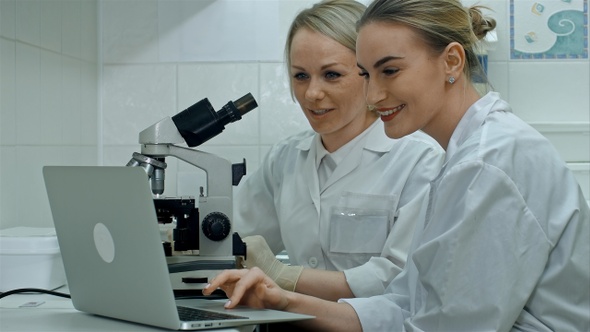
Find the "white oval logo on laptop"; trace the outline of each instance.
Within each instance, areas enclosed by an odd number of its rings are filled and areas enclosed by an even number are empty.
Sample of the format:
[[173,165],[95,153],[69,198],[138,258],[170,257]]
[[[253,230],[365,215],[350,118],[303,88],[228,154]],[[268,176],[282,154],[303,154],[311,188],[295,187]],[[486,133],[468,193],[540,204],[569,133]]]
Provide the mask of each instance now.
[[115,251],[114,242],[110,232],[105,225],[101,223],[97,223],[94,228],[94,232],[93,233],[95,246],[100,256],[105,262],[110,263],[114,260]]

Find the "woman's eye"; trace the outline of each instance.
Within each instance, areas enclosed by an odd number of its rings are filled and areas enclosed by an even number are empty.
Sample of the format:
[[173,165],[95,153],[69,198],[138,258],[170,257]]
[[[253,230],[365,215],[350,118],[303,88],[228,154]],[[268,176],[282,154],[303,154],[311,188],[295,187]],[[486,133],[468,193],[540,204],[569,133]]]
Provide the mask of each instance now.
[[337,79],[337,78],[341,77],[341,74],[340,74],[336,72],[327,72],[325,75],[325,77],[329,80]]
[[362,71],[357,74],[365,79],[368,79],[369,77],[369,76],[368,72],[364,71]]
[[383,74],[387,75],[385,76],[390,76],[395,74],[400,70],[398,69],[394,69],[388,68],[383,70]]
[[300,81],[304,80],[308,78],[308,75],[304,73],[295,73],[294,75],[293,73],[293,78],[298,81]]

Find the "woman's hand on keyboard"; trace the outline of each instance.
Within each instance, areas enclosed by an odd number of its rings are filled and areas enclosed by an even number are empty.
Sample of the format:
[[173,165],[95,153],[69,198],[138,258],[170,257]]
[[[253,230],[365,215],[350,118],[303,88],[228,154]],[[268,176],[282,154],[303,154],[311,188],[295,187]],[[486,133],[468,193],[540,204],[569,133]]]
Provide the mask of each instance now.
[[215,290],[219,288],[225,292],[229,299],[225,306],[227,308],[233,308],[239,304],[255,308],[263,308],[279,310],[286,310],[289,303],[289,292],[282,289],[269,277],[259,268],[255,267],[251,269],[226,270],[215,277],[203,290],[203,295],[209,295]]

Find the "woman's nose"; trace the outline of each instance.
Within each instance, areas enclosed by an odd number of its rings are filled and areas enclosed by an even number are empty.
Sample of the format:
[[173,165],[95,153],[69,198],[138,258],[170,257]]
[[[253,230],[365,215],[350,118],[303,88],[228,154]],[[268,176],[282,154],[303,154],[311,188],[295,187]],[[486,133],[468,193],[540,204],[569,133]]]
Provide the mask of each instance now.
[[364,85],[365,95],[365,100],[367,104],[367,105],[371,106],[376,105],[380,102],[385,99],[385,94],[383,90],[376,82],[370,80],[366,80]]
[[320,81],[315,79],[311,79],[305,93],[305,96],[307,100],[312,101],[323,99],[325,97],[325,93],[322,85]]

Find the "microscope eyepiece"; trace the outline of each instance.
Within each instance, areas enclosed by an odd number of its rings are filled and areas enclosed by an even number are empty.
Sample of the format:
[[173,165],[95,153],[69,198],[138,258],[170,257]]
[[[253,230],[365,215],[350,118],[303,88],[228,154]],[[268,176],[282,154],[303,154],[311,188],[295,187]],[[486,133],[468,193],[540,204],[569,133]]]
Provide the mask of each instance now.
[[189,147],[198,146],[222,132],[226,124],[240,120],[243,114],[245,114],[258,106],[252,95],[249,93],[234,102],[230,101],[217,112],[216,112],[207,98],[200,101],[183,111],[172,117],[172,119],[179,132]]
[[235,107],[236,107],[242,116],[258,106],[256,101],[253,96],[249,93],[235,101],[234,102]]

